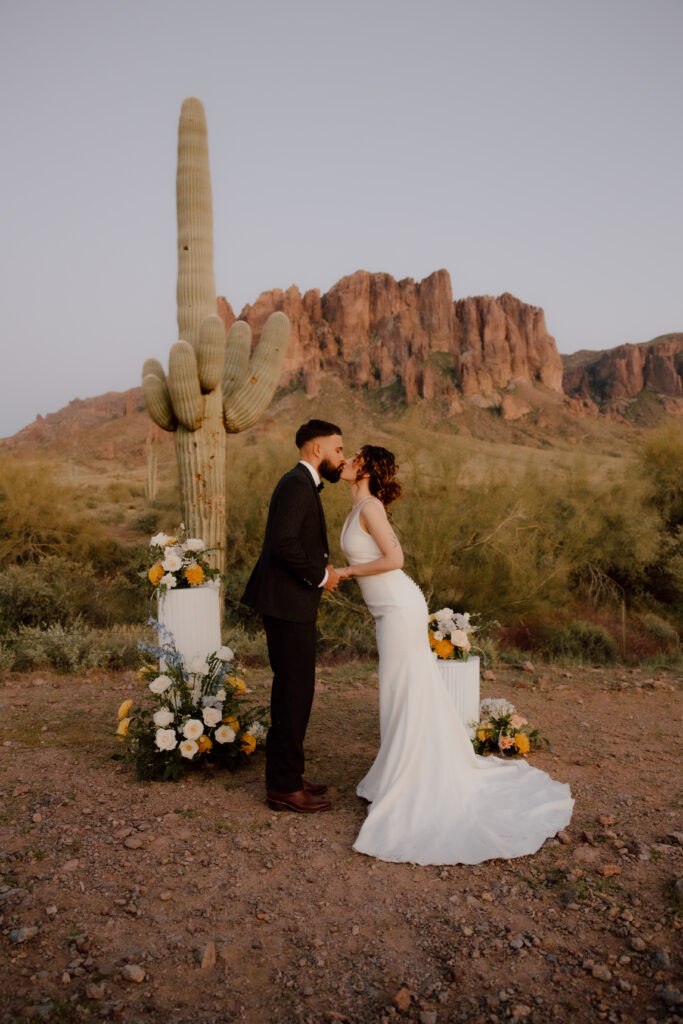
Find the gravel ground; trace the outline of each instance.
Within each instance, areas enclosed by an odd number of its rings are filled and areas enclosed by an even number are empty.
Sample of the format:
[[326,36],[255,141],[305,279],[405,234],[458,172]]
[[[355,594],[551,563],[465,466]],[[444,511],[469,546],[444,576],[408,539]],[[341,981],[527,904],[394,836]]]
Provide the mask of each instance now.
[[[683,838],[678,744],[681,732],[680,679],[671,671],[652,674],[643,669],[536,666],[530,671],[503,666],[482,682],[482,695],[508,697],[552,741],[554,752],[532,752],[529,760],[572,786],[576,815],[566,832],[529,858],[444,868],[382,863],[354,853],[351,846],[365,813],[353,787],[370,765],[378,744],[376,664],[363,662],[321,668],[308,742],[309,778],[330,784],[333,811],[312,816],[273,813],[264,803],[262,752],[238,773],[193,772],[179,784],[138,784],[129,766],[111,758],[119,749],[113,737],[115,708],[142,685],[132,673],[64,677],[47,673],[7,674],[1,679],[0,931],[6,966],[0,999],[0,1022],[102,1019],[180,1024],[226,1021],[281,1022],[530,1022],[677,1022],[683,1019],[679,980]],[[249,685],[266,702],[267,673],[252,671]]]

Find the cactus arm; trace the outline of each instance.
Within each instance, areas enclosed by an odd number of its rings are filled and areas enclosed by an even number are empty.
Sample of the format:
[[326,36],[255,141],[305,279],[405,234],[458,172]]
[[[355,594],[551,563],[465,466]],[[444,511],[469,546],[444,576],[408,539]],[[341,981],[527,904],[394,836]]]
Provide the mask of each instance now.
[[202,404],[196,357],[193,347],[186,341],[181,340],[175,343],[170,350],[169,363],[168,386],[172,406],[179,423],[189,431],[195,431],[200,424]]
[[222,382],[222,390],[224,403],[246,379],[251,349],[251,329],[245,321],[236,321],[228,333],[226,344],[224,368]]
[[156,359],[150,358],[144,361],[142,372],[143,379],[146,375],[151,374],[157,376],[165,385],[166,381],[166,376],[161,363]]
[[286,315],[281,312],[274,312],[268,319],[264,327],[262,336],[250,362],[246,379],[228,399],[224,404],[223,413],[225,428],[228,433],[236,433],[248,428],[256,421],[268,405],[276,389],[289,337],[290,324]]
[[197,349],[197,363],[200,385],[203,392],[207,393],[214,390],[221,382],[225,350],[225,331],[222,320],[216,313],[204,318],[200,327],[199,338]]
[[161,379],[154,373],[145,373],[142,379],[142,387],[144,400],[150,416],[157,425],[167,431],[175,431],[177,427],[177,421],[174,414],[165,378]]

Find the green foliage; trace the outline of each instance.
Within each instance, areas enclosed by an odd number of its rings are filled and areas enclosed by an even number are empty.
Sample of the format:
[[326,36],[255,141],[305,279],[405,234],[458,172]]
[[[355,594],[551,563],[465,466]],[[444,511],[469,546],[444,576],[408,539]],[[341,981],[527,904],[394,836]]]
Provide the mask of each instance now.
[[680,638],[678,632],[667,620],[656,614],[652,613],[645,613],[640,618],[640,622],[648,633],[653,637],[659,640],[665,645],[673,650],[677,650],[680,644]]
[[604,627],[578,621],[567,627],[558,627],[547,629],[544,640],[544,650],[551,658],[562,661],[575,661],[591,664],[605,664],[615,660],[617,651],[616,644],[613,638]]
[[120,629],[114,632],[89,628],[82,620],[76,620],[72,625],[66,627],[56,623],[43,628],[28,626],[20,627],[15,635],[3,643],[0,649],[0,662],[4,662],[3,667],[21,671],[49,667],[65,673],[83,672],[96,667],[116,670],[138,667],[140,660],[137,646],[141,636],[141,629]]

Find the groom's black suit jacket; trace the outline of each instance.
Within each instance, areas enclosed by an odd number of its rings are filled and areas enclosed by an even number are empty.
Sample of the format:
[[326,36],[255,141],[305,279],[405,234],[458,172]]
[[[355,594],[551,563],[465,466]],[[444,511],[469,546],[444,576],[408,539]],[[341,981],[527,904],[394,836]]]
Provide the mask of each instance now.
[[328,546],[324,514],[318,492],[311,473],[300,463],[281,478],[276,486],[271,499],[261,555],[246,586],[242,601],[264,615],[293,622],[311,622],[316,619],[328,557]]

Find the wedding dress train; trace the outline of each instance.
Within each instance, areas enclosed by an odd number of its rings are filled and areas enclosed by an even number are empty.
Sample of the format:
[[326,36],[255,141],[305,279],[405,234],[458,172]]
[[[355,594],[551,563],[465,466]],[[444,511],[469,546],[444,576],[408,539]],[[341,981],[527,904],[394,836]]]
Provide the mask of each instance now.
[[[491,858],[512,858],[530,854],[570,822],[574,802],[568,787],[522,760],[505,762],[498,758],[477,756],[445,688],[428,642],[426,601],[416,584],[402,570],[395,570],[358,579],[365,603],[375,619],[379,662],[380,749],[372,766],[357,788],[358,795],[370,801],[367,816],[353,849],[386,861],[426,864],[475,864]],[[373,560],[382,553],[358,521],[361,502],[350,513],[342,530],[341,545],[350,565]]]

